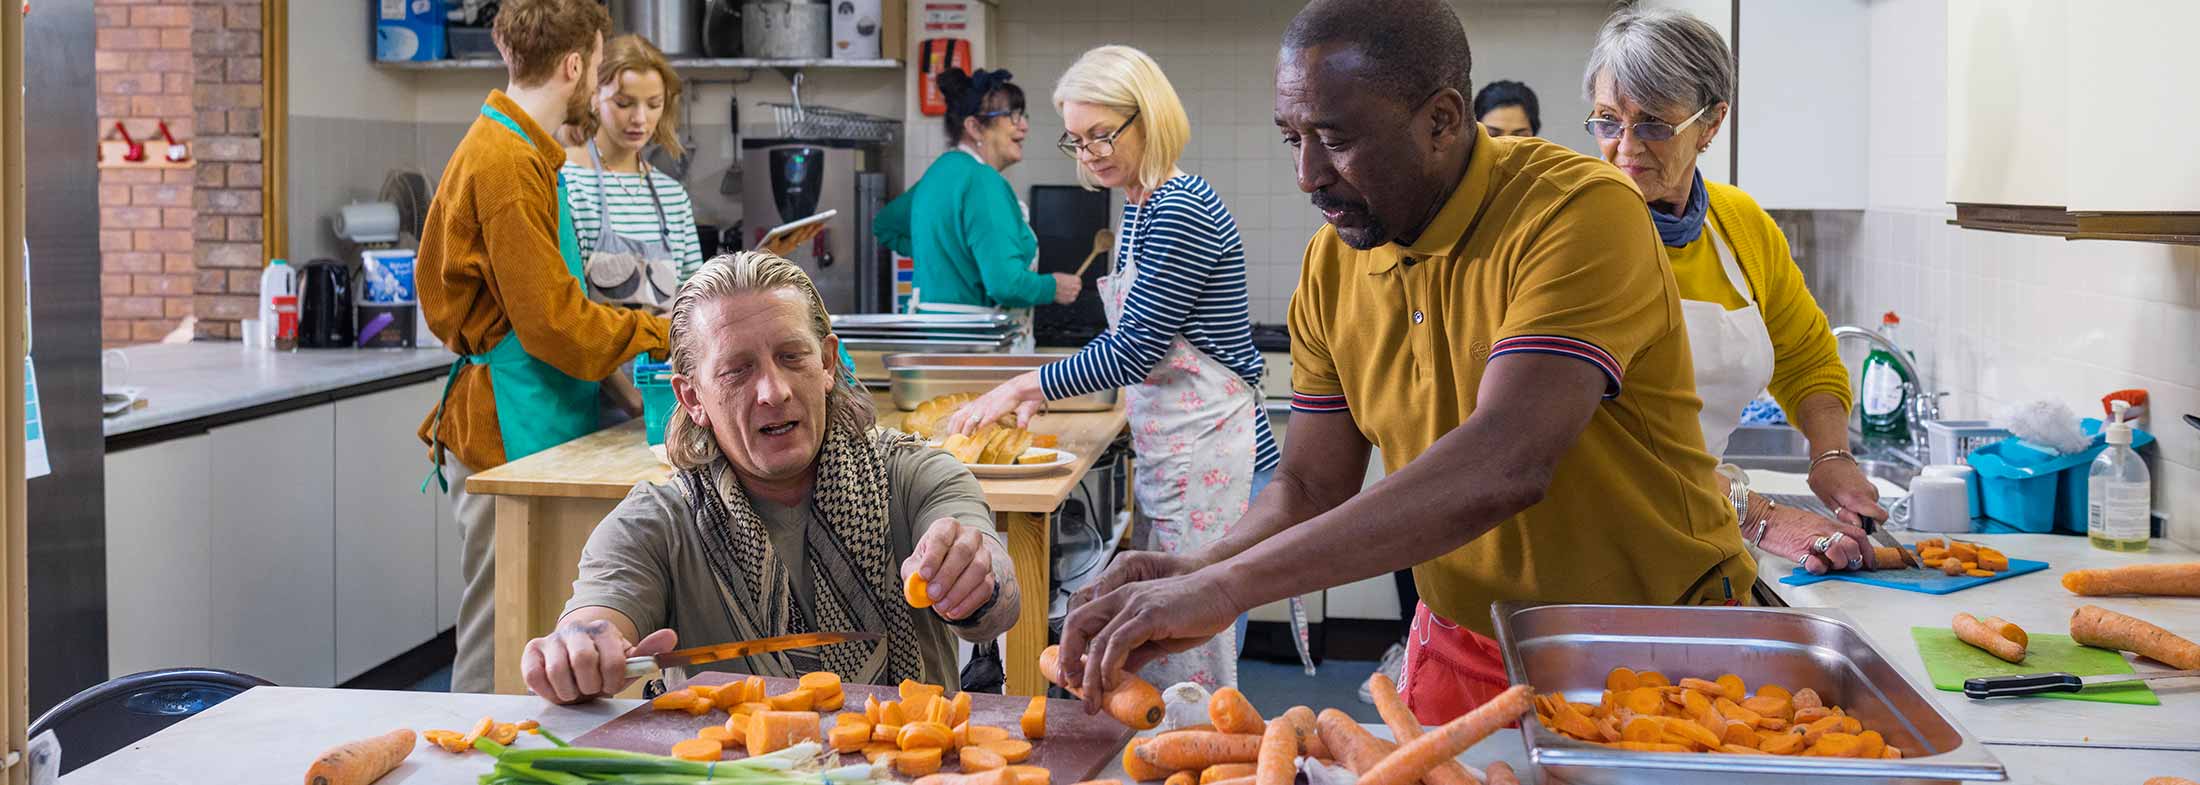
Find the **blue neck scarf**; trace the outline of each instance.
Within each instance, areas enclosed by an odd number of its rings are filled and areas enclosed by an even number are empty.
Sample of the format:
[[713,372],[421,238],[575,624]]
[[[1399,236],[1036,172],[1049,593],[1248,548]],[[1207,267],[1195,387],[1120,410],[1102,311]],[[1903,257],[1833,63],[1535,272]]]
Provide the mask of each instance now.
[[1676,216],[1654,206],[1649,209],[1663,244],[1669,247],[1683,247],[1693,242],[1701,235],[1708,207],[1707,191],[1699,169],[1694,175],[1692,189],[1685,208],[1681,215]]

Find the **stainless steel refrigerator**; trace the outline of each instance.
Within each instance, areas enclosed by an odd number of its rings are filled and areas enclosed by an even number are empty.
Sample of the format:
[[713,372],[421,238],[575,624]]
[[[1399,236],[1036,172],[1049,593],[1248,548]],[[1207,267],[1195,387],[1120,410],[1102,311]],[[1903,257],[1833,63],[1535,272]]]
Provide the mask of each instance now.
[[40,411],[52,473],[27,481],[29,712],[34,717],[80,690],[107,679],[104,508],[104,444],[100,407],[101,343],[96,146],[97,142],[93,63],[94,19],[91,3],[41,3],[24,21],[25,108],[28,155],[26,181],[35,184],[26,205],[32,346]]
[[875,143],[834,139],[746,138],[742,139],[743,194],[742,221],[747,247],[754,247],[770,228],[828,210],[839,210],[816,241],[790,255],[814,280],[829,311],[836,313],[875,313],[887,311],[888,270],[871,230],[874,218],[884,205],[885,177],[880,171],[882,152]]

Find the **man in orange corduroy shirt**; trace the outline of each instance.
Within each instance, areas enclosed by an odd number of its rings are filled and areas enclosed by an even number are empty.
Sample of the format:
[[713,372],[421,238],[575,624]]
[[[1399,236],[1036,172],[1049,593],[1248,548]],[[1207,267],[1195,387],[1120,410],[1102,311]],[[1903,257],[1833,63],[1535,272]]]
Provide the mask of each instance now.
[[588,434],[596,425],[598,383],[640,353],[663,358],[670,326],[660,317],[590,302],[581,283],[581,261],[559,171],[567,156],[551,131],[585,114],[610,18],[593,0],[506,0],[496,18],[494,36],[510,72],[507,89],[492,91],[447,165],[425,221],[418,257],[418,295],[430,330],[457,354],[443,397],[419,430],[448,489],[464,538],[461,570],[464,580],[452,683],[455,693],[493,690],[493,503],[464,491],[466,476]]

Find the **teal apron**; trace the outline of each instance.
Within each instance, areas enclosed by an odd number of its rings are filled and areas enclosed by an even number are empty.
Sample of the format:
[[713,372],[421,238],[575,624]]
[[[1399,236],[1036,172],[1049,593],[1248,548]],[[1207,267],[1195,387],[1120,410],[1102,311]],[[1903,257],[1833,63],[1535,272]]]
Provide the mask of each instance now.
[[[513,461],[594,432],[597,422],[598,382],[577,379],[527,354],[515,329],[485,353],[463,356],[453,362],[435,418],[431,422],[431,454],[434,467],[429,478],[448,492],[442,469],[444,455],[440,439],[440,415],[451,388],[462,369],[469,364],[484,365],[488,368],[506,461]],[[557,180],[558,245],[567,270],[577,281],[583,278],[583,265],[567,196],[566,184],[562,172]],[[484,104],[480,112],[526,140],[528,136],[512,118],[496,108]]]

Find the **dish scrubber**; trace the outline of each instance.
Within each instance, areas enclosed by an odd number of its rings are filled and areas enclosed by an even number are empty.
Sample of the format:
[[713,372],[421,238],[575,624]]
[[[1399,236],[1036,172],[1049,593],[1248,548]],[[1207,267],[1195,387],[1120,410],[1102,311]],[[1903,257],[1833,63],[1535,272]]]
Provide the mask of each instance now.
[[2148,392],[2144,389],[2135,388],[2114,391],[2101,398],[2105,420],[2117,420],[2114,405],[2118,400],[2124,402],[2128,407],[2122,419],[2133,424],[2137,427],[2143,428],[2147,426],[2146,418],[2148,407]]
[[1993,425],[2007,430],[2017,437],[2035,446],[2051,450],[2058,454],[2067,454],[2087,450],[2092,444],[2092,439],[2081,430],[2079,417],[2067,404],[2051,400],[2037,400],[2013,404],[2001,410],[1993,419]]

